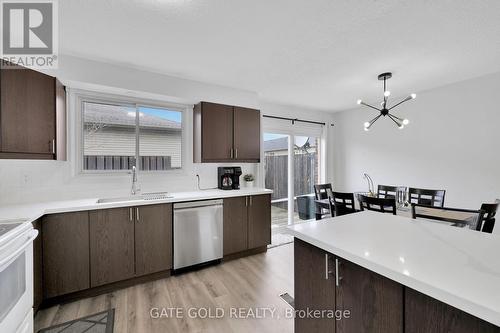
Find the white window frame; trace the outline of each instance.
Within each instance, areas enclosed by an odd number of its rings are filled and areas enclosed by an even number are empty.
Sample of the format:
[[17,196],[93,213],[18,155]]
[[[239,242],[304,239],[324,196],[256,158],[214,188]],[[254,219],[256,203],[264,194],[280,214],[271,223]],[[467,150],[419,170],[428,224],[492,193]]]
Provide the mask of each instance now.
[[[84,114],[84,110],[83,106],[85,102],[96,103],[109,104],[135,108],[142,107],[146,107],[164,109],[181,112],[181,168],[166,170],[141,170],[138,164],[137,171],[146,174],[185,174],[186,172],[188,137],[187,124],[189,111],[192,111],[194,105],[168,102],[113,94],[92,92],[91,91],[78,90],[74,92],[76,133],[75,148],[76,152],[75,156],[76,174],[85,175],[118,175],[129,174],[131,170],[86,170],[83,168],[84,154],[84,130],[83,128],[84,122],[83,118]],[[139,160],[139,112],[136,112],[136,163],[140,163]]]

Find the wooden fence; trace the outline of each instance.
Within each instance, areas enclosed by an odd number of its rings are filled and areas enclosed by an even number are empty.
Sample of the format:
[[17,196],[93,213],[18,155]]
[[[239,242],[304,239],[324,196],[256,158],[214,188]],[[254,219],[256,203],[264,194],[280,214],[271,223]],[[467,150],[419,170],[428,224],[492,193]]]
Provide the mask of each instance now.
[[[316,151],[315,153],[303,154],[298,154],[294,155],[294,190],[295,196],[306,194],[314,193],[314,185],[319,182],[319,167]],[[288,155],[267,155],[265,158],[265,187],[274,191],[272,195],[272,200],[280,199],[288,197]]]

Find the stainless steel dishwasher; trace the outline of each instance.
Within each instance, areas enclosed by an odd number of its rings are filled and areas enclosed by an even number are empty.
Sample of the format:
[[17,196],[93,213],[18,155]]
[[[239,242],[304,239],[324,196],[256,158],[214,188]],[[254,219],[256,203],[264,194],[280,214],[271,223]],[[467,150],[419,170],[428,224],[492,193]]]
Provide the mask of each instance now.
[[174,223],[173,227],[174,241],[174,270],[219,259],[223,257],[223,200],[206,200],[202,201],[179,203],[174,203]]

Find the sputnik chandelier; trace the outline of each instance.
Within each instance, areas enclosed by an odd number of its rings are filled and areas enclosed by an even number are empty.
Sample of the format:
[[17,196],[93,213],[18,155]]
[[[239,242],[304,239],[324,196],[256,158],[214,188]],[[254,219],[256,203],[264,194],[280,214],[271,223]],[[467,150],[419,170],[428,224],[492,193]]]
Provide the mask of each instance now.
[[371,127],[380,117],[385,116],[389,117],[398,127],[399,129],[403,129],[407,125],[409,124],[409,120],[400,118],[391,113],[391,110],[395,108],[403,103],[416,98],[416,94],[413,93],[401,101],[392,106],[388,107],[388,99],[391,93],[387,89],[387,85],[386,81],[392,77],[392,73],[388,72],[387,73],[383,73],[378,76],[378,80],[383,80],[383,87],[384,91],[383,96],[383,101],[379,104],[381,104],[381,108],[376,107],[368,104],[359,99],[357,102],[358,105],[363,105],[370,108],[377,110],[380,114],[371,120],[364,123],[364,130],[368,131]]

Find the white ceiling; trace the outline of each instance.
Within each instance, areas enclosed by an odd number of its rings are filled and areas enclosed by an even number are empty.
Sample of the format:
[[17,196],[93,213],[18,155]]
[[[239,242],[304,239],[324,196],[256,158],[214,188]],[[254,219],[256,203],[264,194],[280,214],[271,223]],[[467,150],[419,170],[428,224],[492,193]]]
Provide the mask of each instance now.
[[336,111],[355,107],[358,98],[373,102],[380,98],[382,88],[376,77],[380,72],[391,71],[395,74],[388,84],[393,96],[401,96],[469,78],[500,71],[500,1],[492,0],[225,0],[59,0],[60,14],[61,53],[137,67],[180,77],[254,91],[265,101]]

